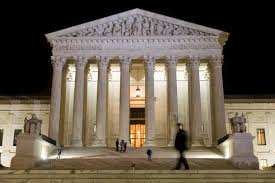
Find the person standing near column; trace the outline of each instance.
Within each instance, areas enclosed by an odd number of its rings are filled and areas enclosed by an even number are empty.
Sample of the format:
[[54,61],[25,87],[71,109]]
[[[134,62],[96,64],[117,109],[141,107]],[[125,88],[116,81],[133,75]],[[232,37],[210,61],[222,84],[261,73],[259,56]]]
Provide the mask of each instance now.
[[119,139],[123,139],[124,141],[128,143],[129,141],[129,111],[130,105],[129,107],[130,95],[130,73],[129,69],[131,61],[131,58],[129,57],[124,56],[119,58],[120,60],[120,94],[119,122]]

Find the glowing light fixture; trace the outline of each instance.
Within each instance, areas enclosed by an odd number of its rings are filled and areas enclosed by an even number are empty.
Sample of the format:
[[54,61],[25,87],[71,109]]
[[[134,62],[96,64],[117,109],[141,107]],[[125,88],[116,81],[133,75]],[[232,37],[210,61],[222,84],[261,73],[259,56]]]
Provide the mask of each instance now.
[[267,159],[261,159],[259,163],[259,168],[261,169],[265,169],[263,168],[268,167],[268,164]]
[[136,92],[136,97],[140,97],[140,90],[138,86],[137,85]]

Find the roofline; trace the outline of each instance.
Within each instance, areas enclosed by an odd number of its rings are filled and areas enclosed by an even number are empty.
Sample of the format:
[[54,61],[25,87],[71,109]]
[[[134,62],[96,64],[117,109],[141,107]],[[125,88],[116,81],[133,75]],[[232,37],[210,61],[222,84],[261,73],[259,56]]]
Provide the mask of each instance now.
[[105,22],[106,19],[110,19],[110,20],[114,19],[118,17],[123,17],[128,15],[137,14],[145,15],[150,16],[157,16],[164,20],[165,21],[171,20],[174,21],[180,25],[184,22],[185,26],[192,28],[194,26],[196,26],[196,28],[202,31],[209,32],[219,35],[223,33],[224,34],[229,35],[229,33],[216,29],[197,24],[174,18],[145,10],[139,9],[140,8],[136,8],[131,10],[126,11],[116,14],[105,17],[98,19],[85,23],[74,26],[57,31],[45,34],[46,38],[49,40],[62,33],[62,34],[66,34],[68,30],[68,33],[75,30],[80,29],[84,29],[92,24],[96,23],[96,22],[100,24],[101,23]]
[[225,100],[225,104],[228,103],[275,103],[275,95],[226,95],[224,96]]
[[51,97],[49,96],[0,96],[0,104],[50,104],[50,101]]

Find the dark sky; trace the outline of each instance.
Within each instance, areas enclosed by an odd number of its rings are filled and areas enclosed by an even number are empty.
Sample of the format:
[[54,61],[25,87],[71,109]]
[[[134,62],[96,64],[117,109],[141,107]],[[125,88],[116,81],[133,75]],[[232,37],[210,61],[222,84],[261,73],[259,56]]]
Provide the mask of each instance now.
[[79,1],[58,3],[49,1],[40,1],[36,4],[32,3],[25,4],[14,2],[1,6],[4,11],[1,12],[1,46],[0,95],[50,95],[52,71],[50,63],[50,57],[51,51],[44,34],[87,22],[132,9],[139,8],[161,14],[229,32],[230,36],[224,50],[225,55],[223,69],[225,95],[240,94],[258,95],[265,94],[275,94],[275,86],[274,31],[274,22],[272,6],[263,2],[240,4],[236,2],[227,1],[188,1],[180,0],[152,1],[146,0],[134,1],[126,0],[100,1],[98,2],[90,0],[85,2]]

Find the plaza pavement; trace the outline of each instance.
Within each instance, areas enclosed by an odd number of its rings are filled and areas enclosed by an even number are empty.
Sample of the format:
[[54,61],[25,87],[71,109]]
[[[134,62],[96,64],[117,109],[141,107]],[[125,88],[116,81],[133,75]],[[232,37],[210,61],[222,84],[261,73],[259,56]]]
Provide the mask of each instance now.
[[[48,160],[37,162],[35,169],[64,169],[87,170],[129,170],[133,169],[133,165],[135,170],[170,170],[174,168],[176,164],[178,155],[177,151],[173,148],[151,148],[153,152],[152,157],[152,161],[147,159],[146,150],[149,148],[128,148],[126,152],[116,152],[114,148],[79,148],[65,147],[62,152],[61,159],[56,160],[56,154],[54,151]],[[196,147],[186,152],[186,156],[191,170],[199,170],[224,169],[224,170],[235,169],[229,162],[228,160],[224,159],[223,155],[218,151],[214,148]]]

